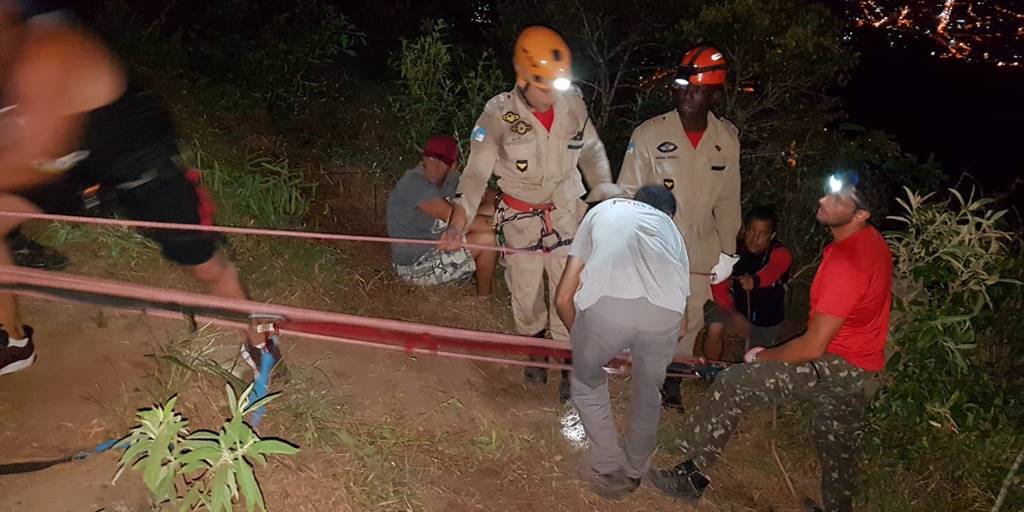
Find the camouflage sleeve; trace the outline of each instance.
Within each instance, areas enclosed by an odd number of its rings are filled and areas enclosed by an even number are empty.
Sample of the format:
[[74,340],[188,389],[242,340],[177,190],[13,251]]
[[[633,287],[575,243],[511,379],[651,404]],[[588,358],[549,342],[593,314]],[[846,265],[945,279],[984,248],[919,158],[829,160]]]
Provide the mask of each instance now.
[[486,111],[479,117],[470,137],[470,152],[467,164],[462,173],[457,192],[457,203],[461,205],[466,213],[467,225],[473,220],[493,172],[498,158],[498,143],[497,139],[500,135],[500,126],[497,122],[496,118]]

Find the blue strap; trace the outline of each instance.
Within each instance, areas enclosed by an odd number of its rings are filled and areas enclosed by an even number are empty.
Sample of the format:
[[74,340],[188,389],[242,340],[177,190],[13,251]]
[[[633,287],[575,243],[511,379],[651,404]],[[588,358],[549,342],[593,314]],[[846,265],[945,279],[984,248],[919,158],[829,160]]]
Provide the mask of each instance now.
[[[275,362],[274,358],[270,351],[265,348],[261,351],[260,369],[257,377],[254,383],[254,389],[252,401],[254,402],[259,400],[266,396],[269,387],[270,375]],[[258,427],[265,413],[265,407],[261,407],[253,412],[251,421],[253,428]]]
[[109,439],[99,444],[91,450],[86,450],[78,452],[71,457],[71,460],[81,460],[93,455],[107,451],[115,447],[124,448],[124,446],[118,446],[118,439]]

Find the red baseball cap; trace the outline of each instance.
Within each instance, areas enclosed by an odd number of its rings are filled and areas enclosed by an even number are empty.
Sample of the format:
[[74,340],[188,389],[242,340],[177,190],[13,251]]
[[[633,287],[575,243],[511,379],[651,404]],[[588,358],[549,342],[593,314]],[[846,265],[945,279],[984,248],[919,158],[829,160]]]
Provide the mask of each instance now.
[[450,166],[457,161],[459,157],[459,149],[457,140],[451,136],[445,135],[435,135],[429,138],[423,150],[423,156],[435,158]]

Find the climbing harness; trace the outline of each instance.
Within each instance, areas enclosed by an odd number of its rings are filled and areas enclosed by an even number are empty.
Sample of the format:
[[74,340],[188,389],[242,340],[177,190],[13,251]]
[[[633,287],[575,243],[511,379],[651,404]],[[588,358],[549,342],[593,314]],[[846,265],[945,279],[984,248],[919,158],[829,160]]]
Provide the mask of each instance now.
[[[507,242],[504,233],[504,225],[513,222],[536,217],[540,217],[542,221],[538,240],[536,244],[528,247],[516,249],[549,253],[562,247],[571,245],[573,238],[564,238],[553,226],[552,212],[557,208],[553,203],[534,204],[519,200],[507,194],[500,194],[497,209],[495,213],[495,227],[499,245],[505,246]],[[546,245],[544,240],[555,237],[555,243],[551,245]]]

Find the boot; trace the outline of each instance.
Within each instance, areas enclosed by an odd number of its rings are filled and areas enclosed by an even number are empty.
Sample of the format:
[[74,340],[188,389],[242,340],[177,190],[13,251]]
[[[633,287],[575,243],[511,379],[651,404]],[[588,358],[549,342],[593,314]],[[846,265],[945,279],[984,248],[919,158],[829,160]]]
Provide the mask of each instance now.
[[50,270],[62,270],[69,265],[69,261],[65,255],[53,248],[42,245],[24,235],[19,228],[7,234],[7,240],[14,262],[18,266]]
[[[559,402],[563,404],[569,402],[571,399],[571,378],[569,370],[561,370],[561,378],[559,388]],[[564,363],[571,366],[572,362],[571,358],[564,360]]]
[[662,387],[662,406],[667,409],[674,410],[683,415],[685,411],[681,396],[681,385],[682,379],[678,377],[667,377]]
[[651,469],[646,476],[647,480],[662,493],[672,498],[689,503],[694,507],[710,483],[709,479],[698,469],[692,461],[686,461],[671,469],[665,470]]
[[[530,384],[543,385],[547,383],[547,372],[546,368],[540,367],[535,367],[527,366],[524,371],[525,383]],[[547,358],[543,356],[536,356],[532,355],[528,357],[530,361],[542,362],[546,362]],[[546,330],[543,330],[532,336],[535,338],[546,339]]]

